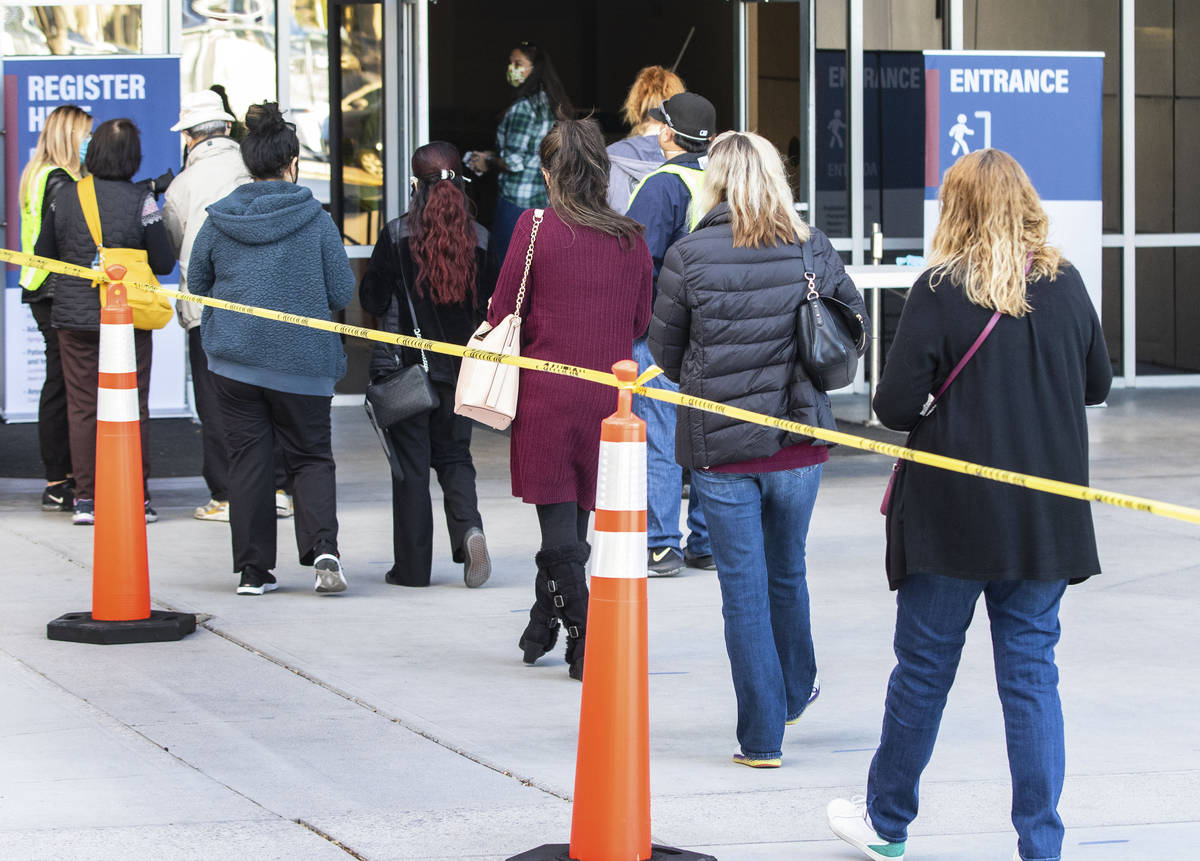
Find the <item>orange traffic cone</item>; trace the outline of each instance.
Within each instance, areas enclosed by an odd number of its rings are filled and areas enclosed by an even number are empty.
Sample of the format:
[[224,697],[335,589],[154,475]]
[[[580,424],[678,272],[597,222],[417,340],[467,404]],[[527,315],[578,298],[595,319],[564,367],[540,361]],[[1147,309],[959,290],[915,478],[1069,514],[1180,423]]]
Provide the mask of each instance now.
[[[92,613],[69,613],[49,623],[46,633],[49,639],[108,644],[178,640],[195,629],[194,615],[151,611],[150,604],[137,375],[132,312],[126,302],[126,287],[120,283],[108,285],[108,302],[101,311],[98,382]],[[115,283],[126,274],[123,266],[110,266],[106,273]]]
[[[570,844],[548,844],[513,857],[510,861],[645,861],[670,858],[674,861],[715,861],[714,857],[651,844],[649,758],[646,531],[646,430],[644,421],[632,414],[632,391],[619,389],[617,412],[602,422],[586,648]],[[612,368],[618,379],[631,384],[639,374],[635,361],[617,362]]]

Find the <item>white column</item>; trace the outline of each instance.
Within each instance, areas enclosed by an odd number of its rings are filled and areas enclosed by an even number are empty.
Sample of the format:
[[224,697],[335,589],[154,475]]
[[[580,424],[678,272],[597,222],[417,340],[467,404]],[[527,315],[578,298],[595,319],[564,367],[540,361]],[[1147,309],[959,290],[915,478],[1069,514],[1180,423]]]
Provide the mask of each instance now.
[[1136,385],[1136,174],[1135,149],[1136,134],[1135,113],[1136,96],[1135,81],[1135,0],[1121,0],[1121,106],[1122,188],[1122,371],[1125,386],[1131,388]]
[[864,120],[863,71],[864,67],[863,48],[863,0],[848,0],[849,74],[847,82],[850,104],[850,124],[849,147],[851,261],[852,265],[863,265],[864,261]]
[[950,29],[950,41],[949,50],[964,50],[964,18],[963,0],[950,0],[948,12]]

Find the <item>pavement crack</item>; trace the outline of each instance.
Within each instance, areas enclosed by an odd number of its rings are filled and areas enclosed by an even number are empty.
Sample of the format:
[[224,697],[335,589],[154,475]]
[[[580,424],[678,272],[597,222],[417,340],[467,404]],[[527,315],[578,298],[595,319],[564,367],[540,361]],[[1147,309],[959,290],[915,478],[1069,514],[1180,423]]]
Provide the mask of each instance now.
[[310,831],[319,837],[325,840],[355,859],[359,861],[370,861],[367,857],[361,854],[335,838],[331,835],[313,824],[301,818],[296,818],[294,822]]

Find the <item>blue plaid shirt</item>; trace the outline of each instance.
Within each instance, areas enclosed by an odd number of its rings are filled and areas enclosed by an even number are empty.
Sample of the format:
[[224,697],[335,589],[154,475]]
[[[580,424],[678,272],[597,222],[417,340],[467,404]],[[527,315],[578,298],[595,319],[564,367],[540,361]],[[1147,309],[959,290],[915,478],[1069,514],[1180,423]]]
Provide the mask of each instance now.
[[540,91],[533,95],[516,101],[505,114],[497,131],[497,150],[509,169],[498,175],[499,193],[506,199],[522,208],[542,208],[548,205],[547,191],[541,173],[541,163],[538,153],[541,142],[552,126],[554,118],[545,93]]

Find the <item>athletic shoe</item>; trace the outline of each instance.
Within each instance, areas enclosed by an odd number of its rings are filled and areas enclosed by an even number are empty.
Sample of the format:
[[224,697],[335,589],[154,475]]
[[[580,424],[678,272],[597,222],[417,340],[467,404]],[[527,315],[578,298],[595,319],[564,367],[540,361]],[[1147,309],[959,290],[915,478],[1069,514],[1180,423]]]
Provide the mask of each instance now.
[[782,762],[781,757],[768,758],[750,757],[739,753],[733,755],[733,762],[739,764],[754,768],[780,768]]
[[842,840],[860,850],[866,857],[875,861],[900,861],[905,855],[905,842],[890,842],[879,836],[873,827],[866,811],[865,799],[860,795],[850,799],[834,799],[827,805],[827,819],[832,832]]
[[277,581],[272,573],[261,571],[253,566],[249,566],[241,573],[241,579],[236,591],[240,595],[261,595],[277,588]]
[[467,532],[463,541],[464,557],[464,581],[467,588],[476,588],[483,585],[489,578],[491,570],[491,561],[487,548],[485,536],[482,530],[477,527],[472,527]]
[[282,489],[277,489],[275,495],[275,505],[277,518],[287,518],[292,516],[294,511],[292,497]]
[[149,500],[144,501],[145,523],[155,523],[159,518],[158,514],[151,505]]
[[805,705],[797,715],[785,721],[785,725],[790,726],[798,724],[802,716],[807,709],[818,697],[820,693],[820,683],[819,676],[814,679],[813,686],[811,690],[810,695]]
[[692,554],[689,550],[685,549],[683,556],[684,564],[688,567],[704,570],[716,570],[717,567],[712,553],[700,555]]
[[76,499],[74,505],[74,512],[72,520],[74,525],[94,525],[94,501],[90,500]]
[[195,509],[193,515],[194,519],[205,521],[212,521],[229,522],[229,517],[228,508],[229,504],[228,501],[218,501],[215,499],[211,499],[208,503]]
[[317,593],[326,594],[341,592],[347,590],[347,583],[338,557],[328,553],[318,555],[314,561],[315,577],[314,589]]
[[1019,848],[1014,850],[1013,861],[1023,861],[1019,853]]
[[72,479],[66,479],[46,486],[43,492],[41,506],[43,511],[55,512],[74,511],[74,488]]
[[648,577],[659,577],[674,576],[684,568],[684,559],[678,550],[668,547],[649,548],[647,571]]

